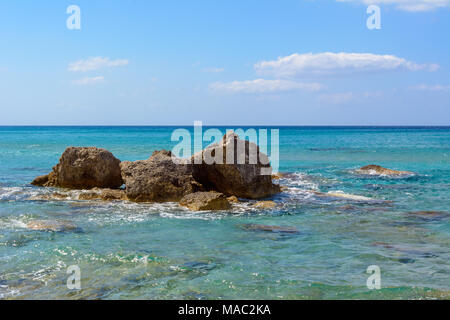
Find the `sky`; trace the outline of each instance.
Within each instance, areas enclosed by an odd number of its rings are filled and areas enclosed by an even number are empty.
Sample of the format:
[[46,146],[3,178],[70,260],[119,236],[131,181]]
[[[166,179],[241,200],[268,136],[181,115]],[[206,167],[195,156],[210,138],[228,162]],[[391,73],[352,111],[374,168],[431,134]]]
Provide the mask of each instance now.
[[[194,121],[202,121],[204,125],[450,125],[450,0],[221,0],[159,1],[145,0],[71,1],[1,0],[0,5],[0,125],[192,125]],[[373,12],[367,13],[369,5],[376,5],[380,10],[380,29],[369,29],[366,22]],[[67,8],[74,4],[80,8],[80,29],[68,29],[67,22],[73,23],[73,12],[67,13]]]

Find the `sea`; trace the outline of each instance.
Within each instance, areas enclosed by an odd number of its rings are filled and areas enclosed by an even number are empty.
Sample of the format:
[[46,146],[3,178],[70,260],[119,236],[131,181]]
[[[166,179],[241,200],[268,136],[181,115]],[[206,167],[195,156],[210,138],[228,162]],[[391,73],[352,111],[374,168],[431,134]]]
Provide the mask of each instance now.
[[[283,192],[267,199],[277,204],[272,208],[254,207],[255,200],[242,199],[228,211],[191,212],[175,203],[135,203],[124,201],[77,201],[77,191],[35,187],[29,184],[37,176],[49,173],[67,146],[93,146],[107,149],[122,161],[146,159],[156,150],[175,148],[178,142],[171,139],[175,126],[28,127],[0,127],[0,299],[290,299],[450,299],[450,127],[252,127],[258,129],[278,130],[279,172],[284,175],[275,182],[283,186]],[[28,224],[34,220],[61,221],[76,225],[76,229],[58,232],[29,229]],[[359,173],[357,168],[372,164],[412,173],[395,176]],[[64,199],[44,199],[56,191],[70,196]],[[222,131],[248,127],[215,127]]]

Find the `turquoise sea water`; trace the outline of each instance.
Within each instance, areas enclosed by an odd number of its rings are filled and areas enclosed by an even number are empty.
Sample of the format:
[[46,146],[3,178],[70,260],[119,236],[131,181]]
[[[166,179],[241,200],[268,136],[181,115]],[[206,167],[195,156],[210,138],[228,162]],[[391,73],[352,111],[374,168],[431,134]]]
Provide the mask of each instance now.
[[[280,127],[280,172],[290,173],[278,182],[288,188],[283,193],[272,198],[279,204],[275,209],[251,209],[252,202],[242,202],[228,212],[190,212],[173,203],[159,204],[137,204],[126,202],[78,201],[36,201],[29,198],[53,192],[28,185],[34,177],[49,172],[67,146],[94,146],[106,148],[121,160],[147,159],[155,149],[171,149],[177,143],[169,141],[174,127],[0,127],[0,298],[7,299],[347,299],[393,299],[450,298],[450,128],[372,128]],[[81,228],[76,232],[43,232],[26,229],[26,223],[35,220],[67,220]],[[415,174],[397,178],[358,175],[353,170],[367,164],[376,164],[393,169],[411,171]],[[381,268],[381,290],[369,290],[366,285],[367,267],[375,264]],[[300,233],[288,234],[246,229],[245,224],[259,224],[297,228]],[[66,268],[77,264],[81,271],[81,290],[68,290]],[[348,198],[316,196],[313,191],[343,194]],[[409,212],[425,211],[444,211],[434,215],[416,215]]]

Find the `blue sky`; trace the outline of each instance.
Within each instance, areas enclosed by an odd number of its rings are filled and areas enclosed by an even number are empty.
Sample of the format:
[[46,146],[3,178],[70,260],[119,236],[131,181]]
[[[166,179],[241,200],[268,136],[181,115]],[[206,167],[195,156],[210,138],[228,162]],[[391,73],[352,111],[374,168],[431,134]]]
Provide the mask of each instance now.
[[[193,124],[195,119],[209,125],[450,125],[450,0],[354,0],[210,1],[114,1],[55,1],[5,1],[0,2],[0,106],[2,113],[0,125],[136,125]],[[369,30],[366,25],[368,5],[374,3],[381,8],[381,30]],[[68,5],[78,5],[81,10],[81,30],[69,30],[66,26]]]

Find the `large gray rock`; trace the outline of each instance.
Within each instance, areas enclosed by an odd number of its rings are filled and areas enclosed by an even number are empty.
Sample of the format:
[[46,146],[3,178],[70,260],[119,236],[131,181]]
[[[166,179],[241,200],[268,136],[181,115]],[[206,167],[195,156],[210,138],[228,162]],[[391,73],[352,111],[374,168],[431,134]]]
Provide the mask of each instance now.
[[104,149],[92,147],[70,147],[65,150],[57,164],[49,175],[37,177],[32,183],[33,185],[51,187],[59,187],[76,189],[105,188],[119,188],[123,183],[120,170],[120,160],[114,157],[112,153]]
[[221,192],[228,196],[236,196],[242,198],[257,199],[267,197],[280,192],[280,187],[272,183],[271,169],[268,157],[259,151],[259,147],[255,144],[246,140],[242,140],[232,131],[228,131],[219,144],[212,144],[192,157],[193,163],[193,177],[207,188]]
[[163,202],[178,201],[185,195],[202,190],[202,185],[194,180],[192,173],[192,165],[187,163],[178,162],[174,159],[172,159],[172,155],[170,151],[161,150],[163,151],[155,151],[149,159],[131,162],[125,161],[120,164],[123,179],[126,186],[126,194],[129,200],[139,202]]

